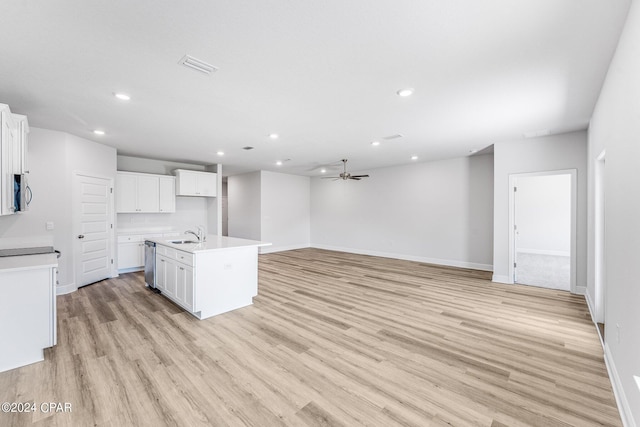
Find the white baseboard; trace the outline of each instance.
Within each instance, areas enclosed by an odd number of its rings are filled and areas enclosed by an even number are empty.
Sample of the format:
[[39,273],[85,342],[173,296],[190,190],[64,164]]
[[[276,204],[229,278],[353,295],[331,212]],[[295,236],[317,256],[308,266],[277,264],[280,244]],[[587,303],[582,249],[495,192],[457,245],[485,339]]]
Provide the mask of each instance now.
[[595,311],[595,306],[591,298],[590,294],[586,291],[586,286],[585,288],[585,293],[583,294],[585,297],[586,302],[591,316],[591,318],[594,324],[598,322],[596,322]]
[[71,284],[63,285],[57,285],[56,290],[56,295],[62,295],[74,292],[78,289],[75,283],[69,283]]
[[575,294],[580,295],[587,295],[587,290],[586,286],[577,286],[576,285]]
[[510,284],[514,284],[512,280],[506,275],[495,275],[495,273],[492,277],[492,281],[497,283]]
[[282,246],[264,246],[259,248],[259,252],[260,254],[264,254],[292,250],[301,249],[310,247],[310,244],[306,243],[308,244],[301,244]]
[[628,427],[637,427],[630,409],[629,403],[628,401],[609,348],[605,342],[604,349],[604,356],[605,362],[609,375],[617,405],[618,406],[623,426]]
[[405,260],[433,264],[447,266],[465,268],[486,271],[493,271],[493,266],[491,265],[453,260],[447,260],[423,257],[396,253],[392,253],[359,249],[326,245],[312,244],[310,246],[314,248],[351,253],[358,254]]
[[118,269],[116,276],[112,276],[114,277],[118,277],[120,273],[121,274],[129,273],[133,272],[142,271],[144,270],[144,267],[134,267],[130,268]]

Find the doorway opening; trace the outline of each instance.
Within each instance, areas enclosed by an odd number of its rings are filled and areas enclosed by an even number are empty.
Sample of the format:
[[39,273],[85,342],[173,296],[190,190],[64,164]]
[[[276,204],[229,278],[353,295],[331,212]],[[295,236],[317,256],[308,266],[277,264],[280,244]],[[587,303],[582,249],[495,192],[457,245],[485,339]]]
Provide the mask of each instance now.
[[575,192],[576,170],[565,170],[523,174],[510,175],[510,239],[511,245],[510,258],[510,276],[514,283],[576,292],[576,196]]

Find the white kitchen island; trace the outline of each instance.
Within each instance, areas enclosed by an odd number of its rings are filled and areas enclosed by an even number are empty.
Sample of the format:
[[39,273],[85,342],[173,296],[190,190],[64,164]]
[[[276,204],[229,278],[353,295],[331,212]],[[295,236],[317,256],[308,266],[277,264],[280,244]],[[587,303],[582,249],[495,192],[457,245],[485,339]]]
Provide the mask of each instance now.
[[2,342],[0,349],[0,372],[44,360],[44,349],[56,345],[56,279],[57,259],[55,254],[38,254],[30,255],[0,257],[0,335]]
[[147,239],[156,243],[156,288],[165,296],[199,319],[204,319],[252,304],[258,292],[258,247],[271,245],[265,242],[214,235],[208,235],[205,242],[198,243],[196,237],[189,235],[167,238],[157,238]]

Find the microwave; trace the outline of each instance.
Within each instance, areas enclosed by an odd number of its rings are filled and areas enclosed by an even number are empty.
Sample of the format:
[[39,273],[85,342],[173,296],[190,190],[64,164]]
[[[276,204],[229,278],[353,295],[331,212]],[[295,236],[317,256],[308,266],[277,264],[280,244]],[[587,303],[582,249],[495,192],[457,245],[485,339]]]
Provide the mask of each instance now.
[[27,182],[27,178],[25,174],[13,174],[13,212],[22,212],[28,210],[28,207],[32,199],[32,193],[30,188]]

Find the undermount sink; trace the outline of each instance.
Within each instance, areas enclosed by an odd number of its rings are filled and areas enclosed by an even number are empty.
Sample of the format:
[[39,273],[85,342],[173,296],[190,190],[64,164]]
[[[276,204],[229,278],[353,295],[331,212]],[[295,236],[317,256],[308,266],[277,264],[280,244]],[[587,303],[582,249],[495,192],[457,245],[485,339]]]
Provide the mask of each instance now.
[[190,244],[199,243],[199,242],[191,240],[172,240],[168,242],[174,244]]

